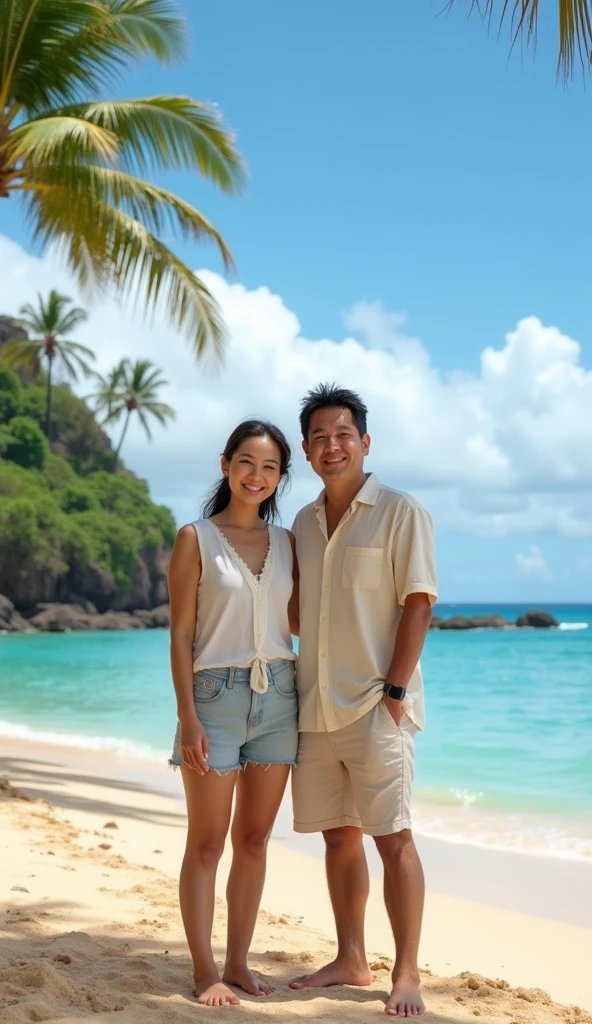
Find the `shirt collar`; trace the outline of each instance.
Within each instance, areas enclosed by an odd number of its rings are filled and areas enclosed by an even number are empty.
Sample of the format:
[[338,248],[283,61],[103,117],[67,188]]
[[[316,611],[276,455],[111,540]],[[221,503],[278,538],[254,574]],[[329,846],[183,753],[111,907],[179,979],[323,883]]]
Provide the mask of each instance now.
[[[372,506],[376,504],[380,489],[380,484],[377,477],[374,473],[370,473],[364,484],[352,502],[352,507],[357,503],[365,504]],[[313,508],[316,512],[324,508],[327,490],[323,489],[314,503]]]

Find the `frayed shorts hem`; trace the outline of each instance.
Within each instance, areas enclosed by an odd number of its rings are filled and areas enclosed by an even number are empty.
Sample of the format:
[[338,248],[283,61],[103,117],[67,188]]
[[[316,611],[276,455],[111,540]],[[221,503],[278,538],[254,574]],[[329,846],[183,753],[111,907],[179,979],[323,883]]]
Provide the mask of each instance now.
[[374,837],[379,837],[397,833],[404,830],[412,830],[412,820],[402,818],[383,825],[365,825],[357,818],[345,815],[338,817],[310,823],[305,823],[294,821],[293,826],[295,832],[304,834],[328,831],[332,829],[348,826],[360,828],[363,834]]
[[[250,765],[257,765],[267,769],[273,766],[279,765],[292,767],[296,766],[296,760],[274,761],[258,761],[251,759],[243,759],[241,762],[230,767],[220,768],[216,768],[211,765],[208,766],[210,770],[219,775],[225,775],[237,770],[245,770]],[[174,770],[181,768],[185,762],[169,759],[168,766]]]

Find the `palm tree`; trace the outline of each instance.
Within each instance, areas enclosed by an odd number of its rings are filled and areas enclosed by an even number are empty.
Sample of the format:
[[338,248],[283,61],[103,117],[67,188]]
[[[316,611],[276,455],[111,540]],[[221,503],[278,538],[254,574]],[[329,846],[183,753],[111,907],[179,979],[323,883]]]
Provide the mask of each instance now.
[[97,390],[89,395],[85,396],[85,400],[94,400],[94,410],[97,415],[106,414],[100,423],[107,423],[115,407],[120,405],[122,401],[122,393],[124,385],[125,371],[125,362],[123,358],[117,365],[110,370],[105,377],[94,370],[93,375],[98,384]]
[[[559,40],[558,73],[566,80],[572,77],[577,59],[581,62],[583,69],[587,69],[592,61],[592,0],[555,0],[556,5]],[[539,0],[469,0],[469,11],[481,14],[485,20],[489,21],[499,12],[500,26],[509,19],[513,45],[522,37],[526,37],[528,43],[535,45],[541,4]],[[451,8],[458,0],[448,0],[448,7]]]
[[136,412],[150,441],[152,437],[149,422],[150,415],[164,426],[177,415],[172,408],[158,400],[158,390],[169,383],[161,376],[161,371],[148,360],[138,360],[132,364],[129,359],[124,359],[105,376],[95,374],[99,384],[97,391],[88,397],[94,399],[96,412],[105,414],[102,424],[116,423],[125,415],[123,429],[114,456],[114,469],[117,463],[132,413]]
[[214,108],[183,96],[162,95],[121,101],[96,99],[98,90],[112,88],[120,73],[147,54],[164,64],[185,56],[186,24],[176,13],[175,0],[0,0],[0,199],[19,197],[35,241],[55,245],[82,288],[112,286],[119,294],[140,300],[147,313],[162,305],[170,322],[188,337],[197,358],[209,350],[221,353],[225,333],[216,301],[192,271],[160,238],[165,229],[191,240],[213,240],[227,268],[233,260],[222,237],[203,214],[166,188],[145,182],[140,176],[148,170],[160,171],[187,169],[200,172],[228,194],[239,190],[246,172],[233,137]]
[[17,339],[8,342],[2,347],[1,362],[15,369],[24,369],[36,376],[41,371],[43,362],[46,361],[46,413],[45,434],[50,439],[52,384],[52,371],[57,358],[70,378],[77,381],[79,369],[87,377],[91,371],[88,361],[96,359],[92,350],[65,337],[87,320],[87,312],[76,306],[70,307],[71,299],[51,289],[46,303],[38,292],[38,308],[28,303],[20,309],[19,324],[35,336],[27,340]]

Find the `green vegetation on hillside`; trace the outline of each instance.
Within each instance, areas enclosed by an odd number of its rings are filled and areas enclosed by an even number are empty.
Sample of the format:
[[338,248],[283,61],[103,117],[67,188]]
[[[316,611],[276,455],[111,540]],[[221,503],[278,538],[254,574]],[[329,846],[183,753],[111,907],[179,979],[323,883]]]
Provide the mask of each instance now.
[[44,435],[45,393],[43,382],[24,386],[14,372],[0,365],[0,592],[3,580],[46,572],[57,576],[93,565],[109,573],[120,591],[128,589],[134,564],[140,552],[171,547],[176,527],[171,511],[152,502],[146,483],[126,471],[113,473],[114,455],[111,444],[84,402],[72,394],[67,384],[54,386],[52,411],[53,435],[51,450]]

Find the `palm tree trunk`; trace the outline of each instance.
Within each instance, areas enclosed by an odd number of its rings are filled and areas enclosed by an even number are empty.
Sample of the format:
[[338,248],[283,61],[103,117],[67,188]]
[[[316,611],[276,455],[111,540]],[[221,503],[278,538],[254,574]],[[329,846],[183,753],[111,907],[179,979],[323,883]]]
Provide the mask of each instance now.
[[114,469],[116,468],[119,455],[126,433],[129,423],[131,412],[128,408],[122,433],[117,447],[114,456]]
[[52,386],[51,381],[53,360],[50,356],[48,360],[47,380],[46,387],[46,422],[45,431],[48,442],[50,439],[51,413],[51,398],[52,394],[51,389]]

